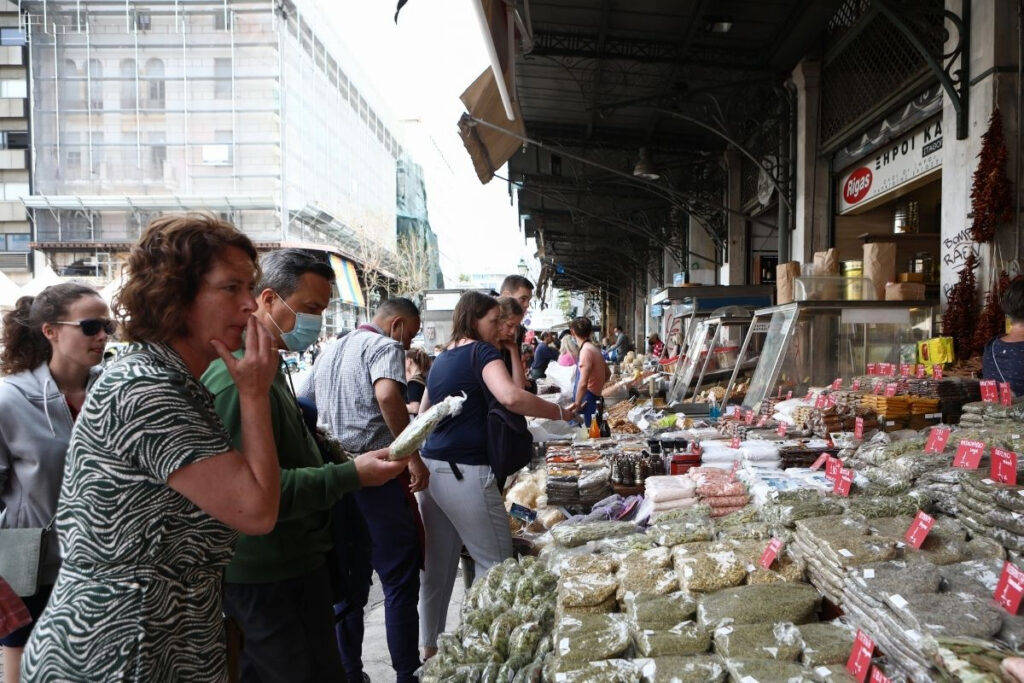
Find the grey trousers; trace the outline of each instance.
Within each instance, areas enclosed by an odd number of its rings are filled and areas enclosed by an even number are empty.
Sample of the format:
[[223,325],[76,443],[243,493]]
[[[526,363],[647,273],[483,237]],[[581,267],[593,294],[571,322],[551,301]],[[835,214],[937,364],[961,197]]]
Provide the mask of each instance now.
[[437,635],[444,631],[448,608],[457,572],[461,547],[466,547],[476,566],[476,579],[480,579],[490,567],[512,557],[513,549],[506,512],[490,466],[457,465],[464,478],[458,481],[447,462],[423,458],[430,473],[429,487],[418,495],[426,536],[425,569],[422,574],[419,606],[421,647],[436,647]]

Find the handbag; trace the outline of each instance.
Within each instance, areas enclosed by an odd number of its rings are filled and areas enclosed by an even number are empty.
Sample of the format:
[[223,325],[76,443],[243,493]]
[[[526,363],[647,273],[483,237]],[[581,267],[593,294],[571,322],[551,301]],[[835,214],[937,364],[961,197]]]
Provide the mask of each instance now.
[[529,464],[533,455],[533,438],[527,427],[526,418],[507,409],[492,395],[482,377],[482,368],[478,367],[477,354],[478,346],[474,346],[472,354],[472,363],[478,374],[481,387],[488,405],[487,418],[487,454],[491,469],[497,479],[501,481]]
[[46,528],[0,528],[0,574],[19,597],[31,596],[38,592],[40,568],[44,544],[44,536],[52,529],[54,521],[52,519]]

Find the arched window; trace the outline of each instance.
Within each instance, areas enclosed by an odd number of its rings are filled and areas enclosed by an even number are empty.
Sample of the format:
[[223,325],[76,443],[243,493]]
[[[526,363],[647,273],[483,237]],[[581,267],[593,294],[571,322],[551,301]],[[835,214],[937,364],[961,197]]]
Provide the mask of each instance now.
[[145,75],[147,83],[147,102],[149,107],[161,109],[165,107],[165,94],[164,65],[161,59],[156,58],[152,58],[146,61]]
[[97,59],[90,59],[87,66],[88,70],[90,107],[95,110],[99,110],[103,109],[103,73],[102,62]]
[[121,86],[121,108],[126,109],[136,108],[137,102],[137,82],[136,63],[134,59],[129,58],[121,60],[119,73]]
[[84,82],[81,77],[78,67],[75,61],[71,59],[65,59],[62,65],[60,76],[60,107],[68,109],[82,108],[84,100],[81,93],[84,89]]

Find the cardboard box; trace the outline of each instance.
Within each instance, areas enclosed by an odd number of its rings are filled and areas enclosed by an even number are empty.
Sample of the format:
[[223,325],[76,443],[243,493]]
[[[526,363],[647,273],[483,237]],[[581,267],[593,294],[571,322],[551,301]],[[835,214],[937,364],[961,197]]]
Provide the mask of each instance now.
[[925,299],[925,285],[920,283],[887,283],[885,287],[885,300],[921,301]]

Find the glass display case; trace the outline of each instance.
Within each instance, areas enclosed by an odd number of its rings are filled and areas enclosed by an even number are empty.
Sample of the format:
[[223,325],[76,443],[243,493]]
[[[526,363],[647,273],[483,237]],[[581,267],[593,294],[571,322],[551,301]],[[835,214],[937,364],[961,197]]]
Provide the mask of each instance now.
[[[737,316],[714,316],[695,323],[686,355],[679,363],[667,396],[668,403],[683,401],[692,392],[696,396],[704,386],[711,384],[723,384],[740,371],[742,367],[736,362],[752,319],[750,315]],[[756,366],[756,355],[743,364],[748,372]],[[759,347],[759,343],[755,342],[754,353]]]
[[725,307],[741,307],[751,311],[773,304],[774,285],[714,285],[710,286],[686,286],[666,288],[651,296],[651,305],[661,305],[663,311],[661,337],[668,346],[671,354],[682,358],[696,329],[696,323],[711,316]]
[[[792,390],[793,395],[804,395],[810,387],[827,385],[839,377],[847,378],[864,374],[868,363],[885,363],[916,362],[916,342],[933,337],[937,304],[899,301],[850,301],[828,302],[804,301],[761,309],[754,313],[750,329],[739,354],[738,362],[741,366],[759,354],[759,359],[742,402],[743,407],[752,409],[773,392],[778,396]],[[735,393],[738,379],[735,373],[726,392],[726,400]],[[761,329],[765,335],[760,345],[752,340]]]

